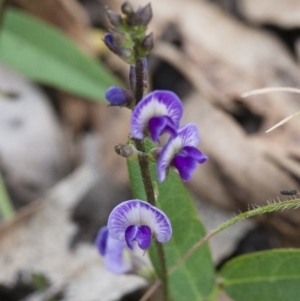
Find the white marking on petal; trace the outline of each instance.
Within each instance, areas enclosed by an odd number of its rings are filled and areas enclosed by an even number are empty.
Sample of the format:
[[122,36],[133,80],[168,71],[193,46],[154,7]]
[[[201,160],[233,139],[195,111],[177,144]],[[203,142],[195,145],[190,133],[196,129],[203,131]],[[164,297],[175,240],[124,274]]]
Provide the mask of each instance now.
[[139,119],[139,123],[142,124],[143,129],[145,129],[148,124],[149,120],[154,116],[162,116],[167,115],[168,112],[165,104],[160,102],[154,97],[152,97],[150,101],[144,106],[142,108],[140,112]]
[[166,176],[166,170],[171,163],[175,155],[180,151],[183,146],[183,144],[182,137],[178,135],[174,138],[171,137],[168,142],[164,147],[160,155],[158,162],[158,177],[160,182],[163,182]]
[[133,112],[131,122],[131,133],[133,137],[141,140],[144,136],[143,131],[148,127],[149,121],[152,117],[164,116],[168,116],[173,122],[175,127],[178,127],[180,120],[182,116],[183,108],[180,99],[173,93],[169,91],[154,91],[146,96],[138,103]]

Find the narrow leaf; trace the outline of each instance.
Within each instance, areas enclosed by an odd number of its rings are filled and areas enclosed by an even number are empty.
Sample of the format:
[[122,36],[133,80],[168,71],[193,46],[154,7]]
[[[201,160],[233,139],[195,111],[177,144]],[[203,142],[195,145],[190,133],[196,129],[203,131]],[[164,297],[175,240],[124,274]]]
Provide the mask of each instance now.
[[[173,230],[173,234],[171,239],[168,243],[164,244],[164,249],[166,254],[167,264],[169,269],[185,254],[187,250],[205,235],[205,230],[197,215],[194,205],[188,193],[181,180],[174,171],[170,171],[168,178],[163,184],[158,184],[159,194],[157,204],[167,215],[171,221]],[[214,269],[209,248],[207,244],[198,250],[181,265],[169,278],[171,295],[173,300],[184,301],[189,301],[193,300],[198,301],[205,300],[210,294],[214,287]],[[129,161],[128,165],[131,185],[134,197],[139,199],[146,200],[145,193],[138,164]],[[153,245],[150,250],[150,257],[159,275],[159,268],[157,254]],[[152,163],[151,168],[152,179],[158,183],[156,172],[156,165]],[[147,146],[148,150],[151,146],[148,142]]]
[[32,79],[67,91],[92,100],[103,100],[106,89],[117,82],[97,61],[80,50],[76,44],[60,31],[33,17],[20,11],[13,9],[8,9],[5,11],[3,23],[0,34],[0,60],[28,77]]
[[225,290],[232,299],[236,301],[292,301],[299,300],[300,292],[300,250],[285,249],[275,250],[259,252],[249,255],[240,256],[228,262],[221,271],[221,275],[223,279],[223,286]]

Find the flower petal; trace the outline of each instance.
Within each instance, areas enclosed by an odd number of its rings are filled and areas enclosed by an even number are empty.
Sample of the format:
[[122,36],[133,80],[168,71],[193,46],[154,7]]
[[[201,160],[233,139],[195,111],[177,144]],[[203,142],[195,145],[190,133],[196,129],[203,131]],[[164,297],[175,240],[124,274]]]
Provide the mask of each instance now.
[[199,163],[201,164],[205,163],[208,159],[209,158],[205,155],[198,149],[194,147],[190,146],[186,146],[179,152],[182,154],[188,155],[188,156],[193,158],[194,159]]
[[182,142],[181,137],[177,136],[175,138],[171,137],[167,143],[163,148],[159,156],[157,164],[157,169],[158,179],[161,184],[164,180],[165,180],[166,176],[167,169],[170,165],[175,155],[181,150],[182,146]]
[[138,103],[134,110],[132,114],[131,123],[131,134],[134,138],[139,139],[144,139],[144,132],[147,127],[149,122],[152,117],[165,116],[169,117],[172,121],[174,127],[177,129],[179,125],[183,112],[183,108],[180,100],[177,95],[172,92],[168,91],[159,91],[159,90],[148,94]]
[[181,178],[185,181],[187,181],[191,179],[193,171],[195,170],[198,164],[197,160],[191,157],[179,154],[177,154],[172,162],[174,166],[178,171],[180,175]]
[[167,216],[159,209],[151,205],[146,202],[136,199],[132,200],[126,201],[114,208],[110,215],[108,219],[108,224],[109,232],[112,237],[121,241],[125,241],[125,232],[128,227],[134,225],[144,225],[148,226],[156,237],[159,242],[167,242],[170,238],[172,234],[172,229],[171,224]]
[[188,124],[187,124],[178,129],[177,133],[180,138],[182,142],[182,147],[189,146],[196,147],[200,141],[200,137],[198,129],[196,126],[196,125],[190,123]]
[[149,121],[149,125],[148,123],[149,128],[150,136],[151,134],[151,139],[156,142],[161,135],[165,132],[168,132],[172,134],[173,136],[176,135],[176,126],[175,126],[170,118],[166,116],[159,116],[155,117],[152,117]]
[[101,227],[98,233],[95,244],[96,244],[97,247],[99,252],[102,256],[104,256],[106,252],[107,242],[108,232],[108,228],[106,226],[102,226],[104,227]]
[[106,269],[116,274],[122,274],[127,272],[131,270],[132,266],[132,265],[129,252],[130,252],[125,242],[121,242],[113,238],[109,235],[108,234],[107,247],[106,253],[104,257],[104,262]]
[[144,225],[136,226],[138,225],[133,225],[126,228],[125,232],[125,236],[126,242],[129,248],[133,250],[133,241],[135,240],[137,241],[140,248],[144,250],[148,249],[151,243],[151,238],[152,234],[151,230],[148,226]]

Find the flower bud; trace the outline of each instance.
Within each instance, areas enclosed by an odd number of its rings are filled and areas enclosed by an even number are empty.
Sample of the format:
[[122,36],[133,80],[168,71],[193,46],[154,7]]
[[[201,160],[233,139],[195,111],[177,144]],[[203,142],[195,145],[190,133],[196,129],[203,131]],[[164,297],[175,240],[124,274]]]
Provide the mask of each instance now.
[[145,51],[149,52],[153,48],[154,44],[154,35],[155,34],[151,33],[145,37],[141,44],[141,48]]
[[121,9],[122,12],[126,15],[130,15],[134,13],[134,11],[132,6],[127,0],[126,2],[122,4]]
[[130,160],[131,161],[137,162],[141,153],[133,146],[135,145],[130,144],[126,145],[122,144],[119,144],[115,146],[115,150],[117,154],[125,158]]
[[117,53],[118,51],[118,47],[115,42],[112,34],[110,33],[106,33],[104,36],[103,40],[106,45],[112,52]]
[[136,18],[138,21],[139,25],[142,25],[147,26],[150,21],[152,18],[152,8],[150,3],[144,7],[140,9],[136,12]]
[[116,27],[116,28],[120,26],[122,24],[122,20],[121,16],[112,11],[113,10],[107,9],[106,14],[107,12],[107,16],[112,26]]
[[157,162],[159,157],[162,150],[162,147],[157,147],[152,149],[151,149],[148,155],[149,160],[153,162]]
[[130,106],[130,105],[133,101],[133,96],[131,91],[127,90],[121,88],[116,86],[111,86],[113,87],[108,88],[106,92],[105,96],[109,103],[113,106]]
[[109,29],[109,32],[112,36],[113,43],[118,47],[118,46],[122,46],[122,45],[125,41],[126,40],[126,36],[118,31],[114,29]]

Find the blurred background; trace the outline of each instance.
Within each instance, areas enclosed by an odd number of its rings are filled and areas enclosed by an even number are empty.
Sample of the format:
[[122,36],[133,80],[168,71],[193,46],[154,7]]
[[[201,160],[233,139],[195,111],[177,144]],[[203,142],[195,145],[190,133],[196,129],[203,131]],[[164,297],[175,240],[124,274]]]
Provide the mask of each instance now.
[[[2,178],[1,190],[0,245],[0,301],[85,300],[139,300],[146,283],[136,276],[115,276],[104,270],[102,261],[93,245],[99,227],[106,224],[108,215],[115,205],[131,197],[125,160],[115,154],[113,146],[126,142],[129,131],[130,110],[108,107],[104,97],[105,88],[114,84],[128,85],[128,66],[108,50],[101,39],[109,26],[104,7],[109,7],[119,13],[121,2],[113,0],[11,0],[1,2],[0,51],[0,166]],[[300,121],[296,118],[266,135],[265,131],[284,118],[300,110],[300,95],[276,92],[242,99],[241,94],[250,90],[267,87],[300,87],[300,1],[294,0],[152,0],[153,17],[148,30],[155,33],[155,46],[148,59],[150,90],[159,89],[171,90],[179,95],[185,106],[184,121],[195,122],[201,133],[200,149],[209,156],[209,161],[198,169],[187,186],[193,196],[201,218],[208,231],[241,211],[271,202],[297,197],[280,195],[280,189],[300,189]],[[291,210],[264,215],[229,228],[211,241],[214,261],[218,267],[233,256],[258,250],[282,247],[299,247],[300,223],[299,211]],[[149,1],[131,0],[134,7],[144,6]]]

